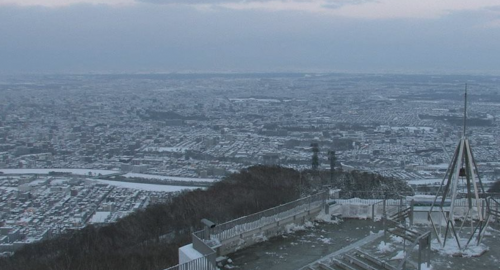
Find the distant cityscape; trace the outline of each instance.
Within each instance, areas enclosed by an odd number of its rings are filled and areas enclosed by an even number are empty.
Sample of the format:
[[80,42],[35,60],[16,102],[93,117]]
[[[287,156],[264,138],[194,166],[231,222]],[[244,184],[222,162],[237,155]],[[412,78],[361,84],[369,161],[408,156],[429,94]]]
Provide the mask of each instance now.
[[0,252],[11,252],[28,243],[91,224],[97,225],[115,221],[133,211],[158,202],[164,202],[182,190],[204,187],[228,174],[256,164],[278,165],[299,169],[311,169],[312,143],[318,143],[319,169],[330,169],[328,151],[336,151],[337,169],[367,171],[408,181],[420,193],[441,180],[463,130],[464,86],[469,84],[468,135],[483,179],[488,185],[500,176],[498,125],[500,100],[500,77],[482,76],[382,75],[343,74],[155,74],[133,75],[39,75],[0,77],[0,130]]

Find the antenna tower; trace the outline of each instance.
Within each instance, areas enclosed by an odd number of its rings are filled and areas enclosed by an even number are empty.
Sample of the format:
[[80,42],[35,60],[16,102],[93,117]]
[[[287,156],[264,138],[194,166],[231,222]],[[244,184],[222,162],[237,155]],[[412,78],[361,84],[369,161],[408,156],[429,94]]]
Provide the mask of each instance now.
[[[484,190],[476,163],[467,136],[467,83],[465,86],[463,128],[463,133],[452,158],[433,203],[428,213],[428,218],[431,222],[434,231],[440,244],[444,249],[448,238],[453,238],[461,250],[465,250],[474,238],[477,246],[479,245],[485,233],[489,220],[489,210],[485,211],[484,206],[488,207],[487,201],[482,199],[480,195],[484,193]],[[460,193],[458,188],[461,180],[465,186],[465,192]],[[468,240],[462,240],[462,235]],[[470,231],[465,227],[465,226],[470,227]],[[443,235],[442,231],[443,227],[445,230]],[[455,216],[460,214],[459,219]],[[433,209],[437,207],[437,211]]]

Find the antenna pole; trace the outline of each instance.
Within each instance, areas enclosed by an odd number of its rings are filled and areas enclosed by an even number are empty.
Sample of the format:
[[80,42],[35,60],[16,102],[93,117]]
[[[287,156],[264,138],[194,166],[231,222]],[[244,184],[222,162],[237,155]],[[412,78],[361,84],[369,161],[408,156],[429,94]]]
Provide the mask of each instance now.
[[466,128],[467,112],[467,83],[465,84],[465,88],[464,105],[464,112],[463,129],[463,137],[467,136],[466,135]]

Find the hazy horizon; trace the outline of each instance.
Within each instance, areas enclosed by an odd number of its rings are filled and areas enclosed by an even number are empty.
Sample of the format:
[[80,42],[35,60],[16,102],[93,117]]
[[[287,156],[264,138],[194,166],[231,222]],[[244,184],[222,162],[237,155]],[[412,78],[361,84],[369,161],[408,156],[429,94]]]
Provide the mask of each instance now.
[[421,74],[500,74],[500,50],[500,2],[493,0],[468,1],[464,0],[446,0],[437,2],[428,0],[256,0],[53,0],[0,0],[0,74],[52,73],[167,73],[171,72],[194,73],[315,72]]

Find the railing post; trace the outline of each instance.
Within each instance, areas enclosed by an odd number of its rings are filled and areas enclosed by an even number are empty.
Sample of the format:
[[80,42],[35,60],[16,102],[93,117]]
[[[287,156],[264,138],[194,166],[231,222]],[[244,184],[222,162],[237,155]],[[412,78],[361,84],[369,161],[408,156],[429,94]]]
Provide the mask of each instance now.
[[384,239],[387,240],[387,233],[386,220],[387,216],[386,209],[386,198],[384,198],[383,203],[383,212],[382,219],[384,231]]
[[401,224],[403,222],[402,219],[402,212],[403,202],[402,197],[400,197],[398,209],[398,218]]
[[496,208],[495,220],[497,224],[499,222],[498,213],[498,204],[499,206],[498,202],[495,201],[497,200],[492,200],[495,202]]
[[384,199],[383,202],[383,216],[386,217],[386,199]]
[[483,199],[479,200],[481,201],[481,217],[485,217],[486,213],[485,208],[485,204],[487,203],[483,202]]
[[203,235],[204,239],[202,240],[210,240],[210,231],[208,226],[204,226],[204,237]]
[[322,199],[322,203],[324,207],[325,213],[325,214],[329,214],[329,204],[327,202],[329,196],[327,195],[330,193],[325,191],[322,197],[323,197]]
[[431,234],[429,233],[427,237],[427,253],[426,251],[427,255],[427,267],[431,266],[430,265],[431,257]]
[[418,257],[418,270],[421,270],[421,256],[422,250],[421,243],[422,245],[421,241],[422,242],[421,240],[419,244]]
[[410,218],[409,216],[410,222],[410,227],[413,227],[414,217],[414,199],[412,199],[410,203]]

